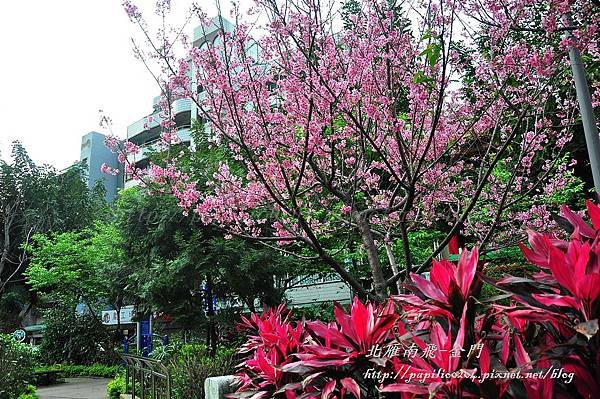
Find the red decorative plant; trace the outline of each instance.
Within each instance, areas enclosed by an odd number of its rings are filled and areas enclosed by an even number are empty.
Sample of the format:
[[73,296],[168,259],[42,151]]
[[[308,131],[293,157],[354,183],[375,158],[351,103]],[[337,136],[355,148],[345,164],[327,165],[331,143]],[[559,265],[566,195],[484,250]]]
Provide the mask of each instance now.
[[[598,327],[600,287],[600,206],[586,202],[592,226],[567,207],[562,207],[559,222],[568,230],[569,240],[528,231],[530,247],[521,246],[525,257],[539,268],[529,277],[507,276],[497,281],[486,277],[476,249],[463,251],[456,264],[445,260],[433,262],[429,279],[412,273],[405,286],[411,293],[395,296],[382,305],[364,304],[355,298],[348,314],[336,303],[334,322],[308,321],[291,323],[287,311],[283,307],[243,320],[242,326],[255,332],[241,351],[248,353],[248,358],[240,367],[241,386],[232,397],[271,398],[463,398],[596,398],[600,397],[600,359]],[[501,297],[510,301],[505,305],[477,300],[484,281],[505,292]]]

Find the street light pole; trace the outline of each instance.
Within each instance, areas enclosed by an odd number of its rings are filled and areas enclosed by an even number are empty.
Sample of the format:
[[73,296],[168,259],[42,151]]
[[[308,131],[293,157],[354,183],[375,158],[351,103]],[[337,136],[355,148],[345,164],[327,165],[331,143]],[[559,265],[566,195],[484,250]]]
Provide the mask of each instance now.
[[[597,127],[596,120],[593,110],[589,89],[580,51],[576,46],[571,45],[569,48],[569,58],[574,79],[577,98],[579,105],[585,137],[595,189],[597,194],[600,194],[600,140]],[[571,28],[571,18],[570,14],[563,14],[563,23],[565,27]],[[565,36],[571,38],[575,38],[571,31],[566,31]]]

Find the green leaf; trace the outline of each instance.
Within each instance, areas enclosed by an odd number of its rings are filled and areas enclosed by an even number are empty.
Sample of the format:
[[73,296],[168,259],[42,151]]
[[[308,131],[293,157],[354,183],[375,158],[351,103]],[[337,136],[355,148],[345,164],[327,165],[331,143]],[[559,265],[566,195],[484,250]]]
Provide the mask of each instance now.
[[421,56],[425,55],[428,62],[431,67],[434,67],[439,59],[441,53],[441,49],[442,49],[440,45],[432,42],[428,44],[426,48],[420,53],[420,57]]
[[432,82],[435,80],[434,79],[428,76],[422,71],[417,71],[413,77],[413,82],[418,84],[421,83],[427,83]]

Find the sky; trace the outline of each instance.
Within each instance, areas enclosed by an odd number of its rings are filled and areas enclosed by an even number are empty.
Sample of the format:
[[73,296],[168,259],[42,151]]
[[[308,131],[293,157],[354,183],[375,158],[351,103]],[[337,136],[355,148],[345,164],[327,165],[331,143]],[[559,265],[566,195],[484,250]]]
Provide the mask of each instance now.
[[[113,133],[123,139],[128,125],[147,115],[152,110],[152,98],[159,93],[158,87],[140,61],[134,58],[130,38],[139,36],[140,30],[129,21],[121,6],[121,0],[31,0],[3,2],[0,14],[0,144],[0,158],[9,159],[11,142],[18,139],[22,142],[33,160],[39,164],[48,163],[60,170],[79,160],[81,136],[91,131],[108,132],[99,127],[99,109],[113,119]],[[173,22],[181,21],[192,0],[173,1]],[[144,12],[152,16],[153,0],[137,0]],[[215,14],[216,6],[207,8],[208,15]],[[198,24],[193,23],[186,32],[191,35],[193,27]]]

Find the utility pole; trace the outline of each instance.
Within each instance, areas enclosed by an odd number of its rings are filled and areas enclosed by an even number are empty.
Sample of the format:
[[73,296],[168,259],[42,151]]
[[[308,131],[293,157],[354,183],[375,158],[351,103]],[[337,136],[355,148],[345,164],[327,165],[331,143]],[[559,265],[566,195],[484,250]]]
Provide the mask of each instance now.
[[[569,57],[575,84],[576,93],[580,111],[590,163],[596,193],[600,195],[600,140],[595,116],[594,114],[588,85],[584,67],[579,49],[575,46],[569,46]],[[566,29],[572,27],[570,12],[562,15],[562,21]],[[564,35],[568,38],[574,38],[574,34],[568,29]]]

